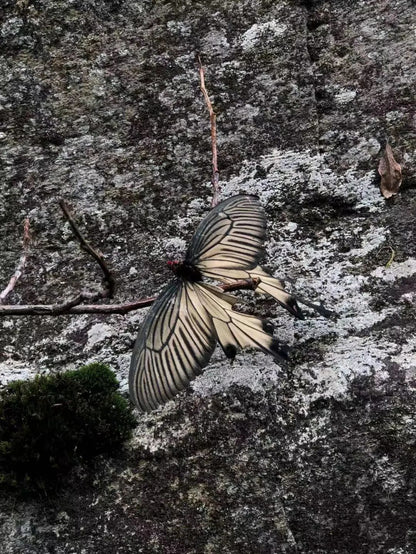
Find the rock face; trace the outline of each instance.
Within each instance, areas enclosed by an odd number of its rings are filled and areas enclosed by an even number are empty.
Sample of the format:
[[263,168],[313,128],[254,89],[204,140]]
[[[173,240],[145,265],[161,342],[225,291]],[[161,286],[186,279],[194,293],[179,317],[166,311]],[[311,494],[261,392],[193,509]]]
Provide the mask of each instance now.
[[[134,441],[117,461],[101,460],[93,479],[73,475],[58,497],[37,501],[1,500],[0,541],[5,554],[82,553],[231,553],[416,553],[416,395],[415,391],[416,213],[416,40],[416,6],[410,0],[384,1],[243,0],[218,2],[3,0],[0,10],[0,118],[0,219],[1,237],[0,290],[6,285],[20,257],[23,219],[29,216],[33,235],[29,266],[9,302],[46,304],[100,284],[99,269],[79,249],[61,215],[56,200],[66,198],[88,238],[104,252],[117,278],[116,302],[155,294],[170,276],[164,260],[178,255],[210,205],[210,139],[208,115],[199,88],[197,57],[200,53],[207,71],[206,82],[218,116],[218,152],[223,198],[241,191],[259,194],[270,221],[266,264],[275,275],[293,280],[293,290],[336,311],[339,318],[328,321],[309,311],[306,321],[295,321],[271,301],[244,294],[251,309],[275,322],[276,334],[294,348],[289,365],[282,369],[261,353],[243,353],[231,368],[219,351],[191,389],[155,413],[140,416]],[[95,359],[111,364],[125,387],[132,344],[144,315],[143,311],[124,316],[65,316],[54,318],[1,318],[0,371],[2,382],[46,371],[61,371]],[[376,168],[386,138],[403,168],[402,191],[388,203],[379,192]]]

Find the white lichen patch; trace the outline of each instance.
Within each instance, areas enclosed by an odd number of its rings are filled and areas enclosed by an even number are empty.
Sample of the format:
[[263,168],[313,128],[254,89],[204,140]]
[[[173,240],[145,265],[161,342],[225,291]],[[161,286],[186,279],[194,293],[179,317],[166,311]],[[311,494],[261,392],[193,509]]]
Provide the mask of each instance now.
[[353,101],[358,93],[354,90],[342,89],[336,93],[334,98],[336,103],[341,104],[346,104]]
[[277,363],[271,362],[269,358],[263,353],[257,352],[253,354],[245,353],[241,353],[232,364],[225,357],[221,351],[220,359],[217,362],[211,363],[202,375],[191,384],[194,391],[202,396],[209,396],[228,389],[232,385],[238,385],[247,387],[254,391],[260,391],[278,380],[281,369]]
[[405,472],[398,472],[395,463],[394,457],[391,458],[386,455],[377,460],[375,467],[373,469],[375,479],[379,478],[382,486],[387,495],[391,495],[402,488],[404,485],[406,478]]
[[398,349],[397,345],[390,343],[376,344],[371,337],[361,337],[351,336],[339,340],[327,348],[322,362],[312,364],[306,363],[296,369],[303,375],[304,381],[313,382],[316,391],[303,401],[308,403],[320,397],[338,397],[347,394],[351,381],[355,377],[383,372],[386,358],[395,354]]
[[222,31],[216,30],[212,30],[203,37],[201,41],[202,47],[203,52],[207,54],[214,55],[218,55],[228,50],[230,46],[226,36]]
[[[359,172],[351,166],[341,178],[326,165],[324,157],[307,150],[300,152],[274,150],[269,154],[261,158],[260,163],[250,162],[244,165],[240,174],[231,179],[226,183],[221,183],[224,198],[240,192],[245,192],[251,194],[258,194],[265,206],[271,200],[278,204],[283,203],[288,192],[298,191],[299,206],[311,192],[328,196],[334,195],[354,204],[357,209],[366,208],[376,212],[385,205],[377,187],[373,185],[374,176],[372,172],[367,173]],[[258,164],[267,172],[267,176],[262,179],[257,178],[257,168]]]
[[399,263],[393,262],[390,267],[379,267],[372,272],[372,277],[373,276],[386,282],[392,282],[398,279],[412,276],[416,274],[416,259],[410,258],[403,262]]
[[113,183],[115,187],[121,189],[126,190],[130,189],[136,192],[142,188],[140,183],[136,182],[137,178],[136,173],[132,172],[127,172],[127,173],[115,175],[113,178]]
[[251,49],[255,47],[259,40],[265,39],[268,35],[271,36],[280,36],[284,34],[287,29],[287,25],[281,22],[276,20],[265,22],[252,25],[242,36],[240,44],[242,48],[246,51]]
[[22,362],[15,360],[9,359],[2,362],[0,362],[0,386],[4,386],[10,382],[17,380],[25,380],[31,378],[35,375],[37,371],[35,367],[30,364],[26,362]]
[[309,445],[321,439],[326,435],[328,422],[326,416],[324,416],[314,418],[314,425],[301,430],[297,435],[296,433],[295,439],[289,446],[289,452],[298,451],[299,445]]
[[359,226],[356,230],[357,235],[361,236],[361,247],[359,248],[352,249],[348,252],[349,257],[358,256],[363,257],[373,251],[377,249],[385,242],[386,238],[386,230],[380,227],[375,227],[371,229],[363,235],[360,234],[362,230]]
[[17,35],[23,26],[25,21],[18,17],[14,17],[7,20],[1,25],[0,30],[0,35],[4,38],[12,37]]
[[182,439],[188,435],[194,433],[195,429],[191,420],[184,420],[181,425],[173,430],[166,426],[162,416],[172,410],[174,410],[174,401],[170,401],[151,414],[141,414],[138,426],[134,432],[134,436],[131,443],[135,447],[140,446],[146,449],[150,452],[156,452],[164,449],[170,444],[175,443],[175,439],[181,438]]
[[352,158],[357,161],[366,161],[371,157],[375,156],[380,152],[381,146],[379,142],[376,138],[372,137],[368,138],[361,138],[353,147],[348,150],[348,155]]
[[86,350],[90,350],[95,347],[98,343],[100,343],[113,336],[116,331],[109,325],[100,323],[94,325],[89,329],[88,334],[88,340],[86,346]]
[[402,347],[400,353],[392,357],[392,361],[398,364],[402,369],[406,371],[408,379],[414,381],[416,378],[416,336],[410,336],[407,341]]
[[181,21],[171,20],[166,23],[166,25],[168,29],[172,34],[177,35],[184,37],[187,37],[191,35],[192,31],[192,29],[190,25],[188,25]]
[[14,324],[14,322],[11,318],[10,320],[3,320],[2,323],[2,327],[5,329],[9,329],[13,328]]
[[178,237],[173,237],[163,241],[162,245],[162,249],[164,250],[166,256],[171,260],[180,260],[184,256],[187,246],[186,242],[182,239]]

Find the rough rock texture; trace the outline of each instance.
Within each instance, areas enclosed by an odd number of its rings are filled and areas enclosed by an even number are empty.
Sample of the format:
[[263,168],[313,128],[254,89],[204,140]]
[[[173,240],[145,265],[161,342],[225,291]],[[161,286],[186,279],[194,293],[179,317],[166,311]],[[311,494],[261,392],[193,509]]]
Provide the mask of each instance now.
[[[224,197],[243,190],[259,195],[269,217],[268,266],[278,276],[292,278],[294,290],[337,311],[338,320],[326,320],[309,311],[306,321],[294,321],[271,301],[244,295],[252,309],[274,321],[277,335],[293,346],[293,359],[284,369],[262,354],[244,353],[231,368],[219,352],[191,389],[152,415],[140,416],[135,439],[119,460],[101,460],[93,475],[73,475],[58,497],[30,503],[1,498],[0,549],[6,554],[191,553],[409,554],[416,552],[416,394],[415,390],[416,214],[416,5],[409,0],[384,1],[242,0],[237,1],[3,0],[0,7],[0,218],[1,240],[0,288],[5,286],[20,257],[22,222],[29,215],[34,237],[29,267],[10,300],[16,303],[49,302],[100,282],[99,270],[79,249],[60,214],[56,199],[66,197],[88,237],[105,252],[118,279],[117,302],[156,293],[169,277],[164,261],[181,251],[210,204],[210,143],[207,113],[199,89],[196,55],[201,54],[207,69],[207,83],[218,115],[219,165]],[[132,344],[145,312],[122,316],[1,319],[0,374],[2,381],[46,371],[60,371],[94,359],[110,363],[125,387]],[[379,193],[376,170],[380,149],[387,137],[404,169],[400,195],[387,203]]]

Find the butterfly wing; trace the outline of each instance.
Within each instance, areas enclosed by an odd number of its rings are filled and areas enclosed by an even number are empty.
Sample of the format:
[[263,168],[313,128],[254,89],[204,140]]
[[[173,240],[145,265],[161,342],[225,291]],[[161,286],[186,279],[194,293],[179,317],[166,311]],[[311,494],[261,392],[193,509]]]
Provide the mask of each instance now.
[[266,227],[265,215],[260,205],[257,197],[248,195],[236,195],[220,203],[214,208],[210,212],[200,224],[192,239],[185,258],[185,263],[196,266],[204,276],[205,271],[220,269],[231,269],[254,268],[263,254],[263,245]]
[[274,338],[264,330],[264,322],[259,318],[246,314],[235,311],[232,308],[237,301],[235,297],[225,293],[217,287],[203,283],[189,284],[199,298],[201,303],[212,319],[218,341],[227,357],[234,358],[238,347],[242,349],[249,347],[271,354],[276,358],[286,359],[287,355],[287,347],[281,344]]
[[152,306],[142,326],[134,347],[129,376],[130,396],[141,411],[149,411],[164,403],[186,387],[201,371],[208,362],[216,345],[214,324],[192,287],[191,283],[176,279],[167,285]]
[[285,290],[282,282],[276,278],[271,276],[267,273],[259,266],[251,270],[243,270],[239,269],[229,270],[228,269],[208,270],[203,273],[207,276],[225,283],[231,283],[236,280],[259,279],[259,283],[256,289],[256,293],[264,294],[272,296],[277,301],[294,316],[300,319],[304,319],[302,312],[297,303],[296,298]]
[[[234,358],[237,348],[252,347],[271,354],[276,357],[285,357],[285,351],[272,336],[265,332],[262,321],[255,317],[233,311],[232,307],[237,299],[224,293],[216,287],[202,283],[176,279],[164,289],[151,308],[141,329],[134,348],[129,379],[130,393],[133,400],[142,411],[149,411],[172,398],[200,373],[212,355],[217,339],[228,357]],[[238,195],[219,203],[200,224],[190,244],[184,263],[195,267],[204,275],[219,279],[241,278],[239,272],[250,278],[250,274],[261,268],[256,267],[263,252],[266,225],[264,213],[256,196]]]

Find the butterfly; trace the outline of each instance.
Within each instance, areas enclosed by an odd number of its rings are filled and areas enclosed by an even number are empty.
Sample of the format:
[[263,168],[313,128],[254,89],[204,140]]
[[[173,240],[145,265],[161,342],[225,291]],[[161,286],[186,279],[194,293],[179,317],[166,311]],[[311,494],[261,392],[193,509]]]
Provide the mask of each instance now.
[[285,358],[287,349],[265,330],[265,323],[258,318],[232,309],[238,298],[203,280],[207,278],[227,283],[239,279],[260,279],[256,291],[271,295],[292,314],[299,318],[303,317],[295,298],[285,291],[281,282],[268,274],[257,265],[264,252],[263,244],[266,230],[265,214],[256,196],[246,195],[237,195],[218,203],[201,222],[192,238],[183,262],[167,262],[176,276],[162,291],[147,314],[134,346],[129,377],[130,396],[140,411],[150,411],[171,399],[182,390],[199,374],[209,361],[218,341],[227,357],[233,359],[238,348],[251,347],[272,355],[276,358]]

